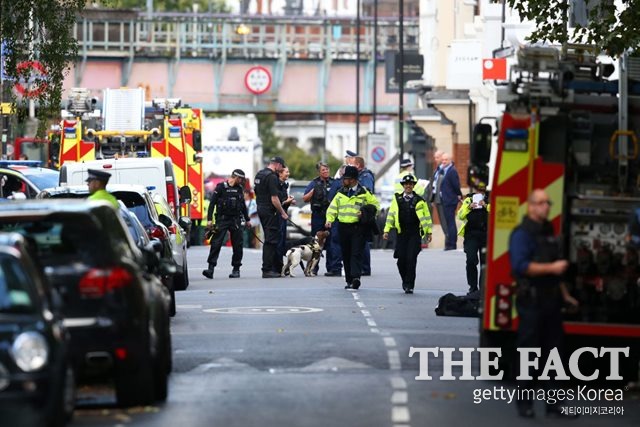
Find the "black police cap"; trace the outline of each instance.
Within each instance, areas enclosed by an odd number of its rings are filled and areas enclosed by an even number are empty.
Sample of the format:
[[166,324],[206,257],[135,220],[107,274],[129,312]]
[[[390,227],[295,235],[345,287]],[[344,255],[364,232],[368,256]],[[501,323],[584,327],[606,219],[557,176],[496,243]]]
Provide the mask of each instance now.
[[88,174],[88,177],[86,181],[87,182],[91,181],[92,180],[98,180],[104,182],[108,182],[111,176],[111,174],[101,170],[89,169],[87,170]]
[[282,165],[282,167],[286,167],[286,166],[285,162],[283,158],[279,156],[276,156],[270,159],[270,163],[278,163]]
[[412,175],[411,174],[407,174],[402,177],[400,181],[401,184],[409,183],[413,183],[414,185],[417,181],[416,178]]
[[356,157],[358,156],[357,153],[350,150],[346,150],[346,154],[345,157]]
[[235,169],[234,171],[233,169],[232,176],[233,176],[241,178],[246,178],[244,171],[240,169]]
[[346,166],[344,173],[345,174],[341,177],[344,179],[344,178],[348,178],[357,179],[358,177],[358,169],[354,166]]
[[400,167],[404,168],[407,167],[412,166],[415,164],[409,159],[403,159],[400,163]]

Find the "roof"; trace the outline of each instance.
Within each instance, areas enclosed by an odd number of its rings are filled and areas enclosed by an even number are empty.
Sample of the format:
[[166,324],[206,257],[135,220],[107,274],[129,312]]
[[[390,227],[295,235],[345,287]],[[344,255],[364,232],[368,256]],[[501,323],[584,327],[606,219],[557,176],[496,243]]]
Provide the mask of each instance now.
[[85,199],[33,199],[29,200],[0,203],[0,216],[9,216],[13,214],[19,215],[23,215],[27,214],[43,216],[58,212],[77,213],[85,213],[89,210],[103,206],[111,206],[108,202],[100,201],[92,201]]

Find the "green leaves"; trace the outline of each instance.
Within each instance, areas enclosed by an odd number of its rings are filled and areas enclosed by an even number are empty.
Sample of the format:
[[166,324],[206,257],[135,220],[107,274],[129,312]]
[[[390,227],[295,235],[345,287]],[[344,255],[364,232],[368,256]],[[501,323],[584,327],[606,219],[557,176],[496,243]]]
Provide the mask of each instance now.
[[594,44],[611,56],[618,56],[628,49],[637,50],[640,45],[640,0],[620,0],[624,8],[617,10],[613,0],[586,0],[589,19],[587,26],[578,25],[574,28],[568,28],[569,18],[571,10],[570,0],[507,0],[509,6],[517,10],[521,17],[534,22],[536,27],[529,40],[533,42]]

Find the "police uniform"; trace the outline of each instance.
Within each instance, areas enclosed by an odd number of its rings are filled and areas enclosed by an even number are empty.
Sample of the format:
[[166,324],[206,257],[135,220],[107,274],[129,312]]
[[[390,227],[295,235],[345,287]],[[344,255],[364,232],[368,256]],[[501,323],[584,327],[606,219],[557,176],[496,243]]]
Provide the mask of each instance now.
[[[519,318],[519,325],[516,338],[516,348],[541,348],[540,366],[544,366],[552,348],[557,348],[561,351],[564,339],[561,310],[562,306],[562,296],[560,286],[561,276],[548,275],[538,276],[526,276],[526,271],[530,262],[545,263],[550,263],[560,259],[560,251],[559,240],[555,237],[552,224],[546,220],[541,223],[535,221],[525,216],[521,224],[515,228],[510,237],[509,250],[512,272],[517,284],[516,293],[516,306]],[[527,417],[533,416],[531,400],[519,400],[518,409],[521,415]],[[530,381],[518,383],[521,388],[533,388]],[[544,385],[549,386],[549,382],[545,380]],[[548,412],[551,405],[547,405]]]
[[[279,224],[279,237],[276,260],[274,266],[277,271],[282,271],[283,265],[283,260],[286,250],[287,225],[287,221],[278,215]],[[278,184],[279,188],[278,197],[284,210],[287,211],[291,203],[284,204],[289,196],[289,183],[286,181],[281,181],[278,178]]]
[[[478,291],[483,281],[483,270],[482,268],[485,264],[485,254],[483,249],[486,248],[487,240],[487,230],[489,206],[489,197],[487,193],[469,193],[463,201],[457,215],[463,224],[457,235],[465,237],[463,245],[466,256],[466,275],[470,293]],[[477,194],[482,195],[484,206],[472,209],[473,198]],[[480,277],[478,280],[478,263],[480,263]]]
[[[281,272],[277,267],[283,260],[278,260],[278,251],[277,247],[279,242],[280,236],[281,216],[272,202],[271,197],[279,195],[279,177],[275,171],[267,167],[259,171],[255,177],[254,182],[254,191],[256,195],[257,210],[264,233],[264,238],[262,258],[262,269],[263,277],[279,277]],[[279,157],[272,158],[270,163],[279,163],[285,168],[284,160]]]
[[[98,189],[88,197],[88,200],[98,200],[105,201],[111,204],[114,208],[119,209],[119,204],[117,200],[114,196],[104,189]],[[85,181],[88,183],[93,180],[101,181],[105,187],[111,177],[110,173],[99,170],[92,169],[88,169],[88,177]]]
[[[364,249],[367,242],[367,236],[370,230],[360,220],[360,211],[368,205],[373,207],[374,213],[380,209],[380,205],[376,197],[360,184],[357,184],[353,187],[342,187],[331,202],[327,210],[326,223],[332,223],[337,220],[344,266],[345,270],[345,279],[347,283],[346,289],[358,289],[360,285],[360,278],[362,274]],[[357,179],[358,175],[357,167],[346,166],[343,178]]]
[[[208,259],[208,269],[202,272],[205,277],[212,278],[222,246],[229,231],[233,252],[231,263],[233,269],[229,277],[234,278],[240,277],[240,268],[242,264],[243,250],[243,231],[241,227],[241,221],[249,222],[249,218],[246,205],[244,201],[244,187],[238,183],[233,186],[226,180],[217,185],[211,197],[209,207],[207,211],[207,221],[211,222],[215,217],[214,226],[216,231],[212,239]],[[231,176],[244,179],[245,175],[241,169],[235,169]]]
[[[421,250],[421,243],[424,236],[430,237],[432,231],[431,227],[432,223],[428,207],[424,199],[413,191],[407,195],[404,191],[400,193],[395,193],[387,217],[384,229],[385,234],[394,228],[397,232],[396,244],[394,256],[397,260],[397,265],[402,281],[403,290],[407,293],[412,293],[415,285],[417,258]],[[416,183],[415,177],[410,174],[403,177],[401,184],[410,183]]]

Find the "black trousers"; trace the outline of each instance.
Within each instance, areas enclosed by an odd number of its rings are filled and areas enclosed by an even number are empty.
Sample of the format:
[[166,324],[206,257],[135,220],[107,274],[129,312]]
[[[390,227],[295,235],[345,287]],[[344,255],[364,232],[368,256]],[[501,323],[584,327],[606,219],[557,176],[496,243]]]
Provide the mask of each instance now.
[[[473,230],[465,230],[464,241],[463,245],[466,256],[466,275],[469,288],[470,291],[478,290],[483,280],[482,273],[482,267],[486,262],[483,250],[486,246],[486,233],[471,231]],[[478,280],[479,275],[478,268],[480,268],[480,280]]]
[[277,267],[282,261],[278,261],[278,249],[277,249],[280,237],[280,217],[277,211],[268,209],[262,209],[258,206],[258,213],[264,233],[264,239],[262,257],[262,273],[275,272],[280,273]]
[[231,263],[234,269],[239,269],[242,264],[243,252],[243,230],[240,228],[238,219],[216,219],[216,224],[218,227],[218,231],[212,239],[209,254],[207,261],[210,266],[216,267],[221,248],[225,241],[228,232],[230,236],[232,244],[233,252]]
[[[519,317],[519,325],[516,338],[516,348],[541,348],[541,355],[538,365],[540,369],[536,372],[530,372],[531,376],[535,378],[540,375],[552,349],[556,347],[562,356],[564,334],[562,322],[561,303],[557,296],[547,296],[536,302],[526,301],[519,298],[516,301],[516,306]],[[535,388],[535,381],[517,381],[521,390]],[[529,407],[533,404],[532,400],[525,397],[517,401],[519,406]],[[555,388],[554,381],[540,381],[545,389]],[[517,359],[516,363],[518,375],[520,374],[519,359],[519,353],[515,352]]]
[[363,228],[357,223],[353,224],[339,223],[338,227],[339,231],[340,244],[345,272],[345,280],[349,285],[353,279],[360,278],[362,274],[363,258],[365,243],[365,234]]
[[397,266],[402,280],[403,288],[414,289],[416,275],[417,257],[421,250],[421,242],[422,240],[419,231],[415,230],[416,231],[408,231],[398,234],[396,240],[396,248],[394,253],[394,257],[397,258]]

